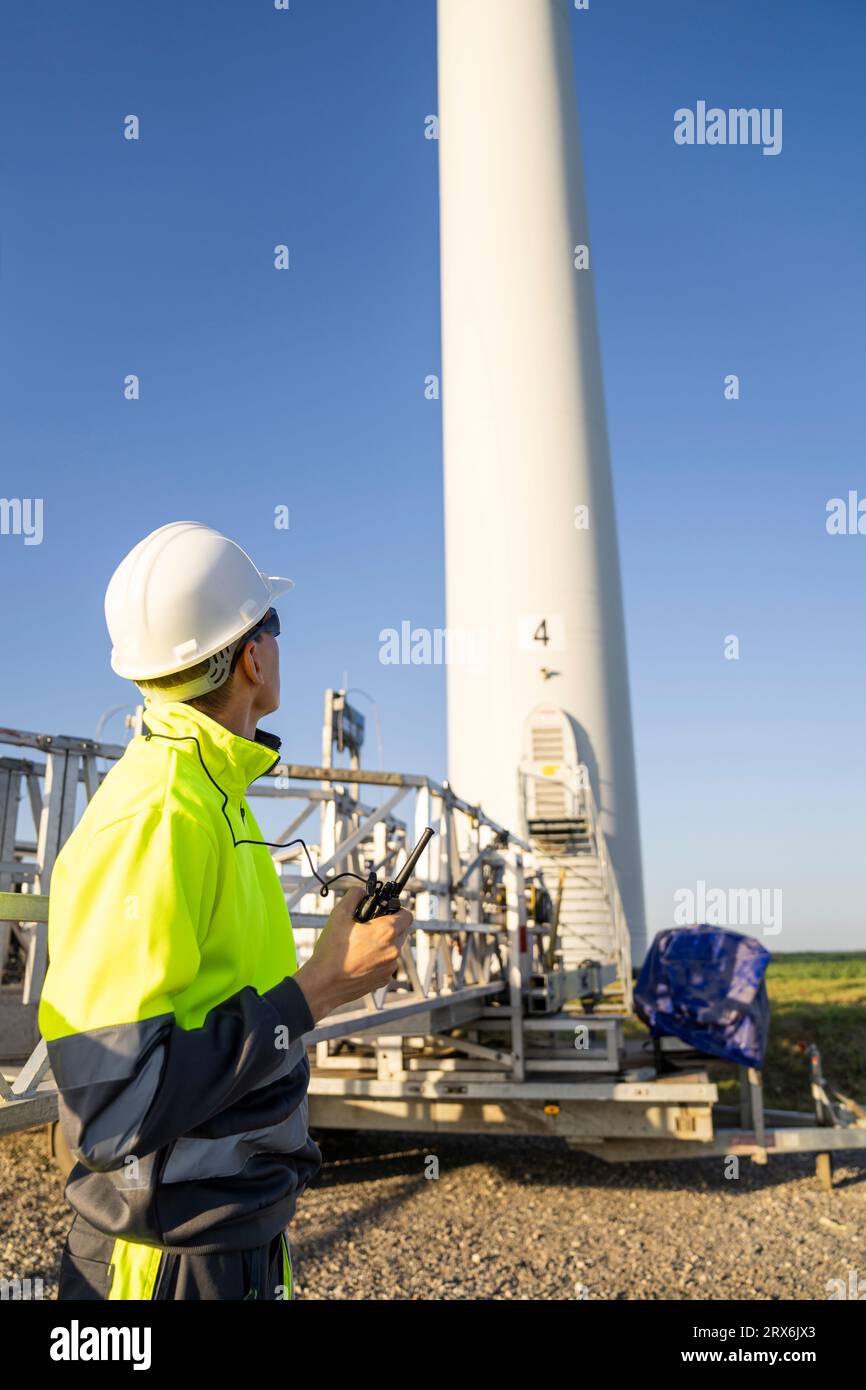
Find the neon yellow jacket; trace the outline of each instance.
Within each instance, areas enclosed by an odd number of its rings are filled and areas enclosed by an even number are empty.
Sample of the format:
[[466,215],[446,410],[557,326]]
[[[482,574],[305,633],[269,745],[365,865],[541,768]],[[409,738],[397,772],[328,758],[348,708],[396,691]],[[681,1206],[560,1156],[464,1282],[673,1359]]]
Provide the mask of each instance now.
[[146,734],[135,738],[104,779],[56,861],[51,882],[48,934],[49,962],[38,1017],[60,1093],[60,1123],[77,1160],[65,1192],[73,1207],[101,1231],[131,1240],[202,1252],[243,1248],[267,1242],[290,1221],[298,1196],[322,1164],[307,1128],[308,1062],[302,1036],[315,1026],[303,993],[292,977],[298,967],[291,927],[277,871],[263,838],[245,796],[249,783],[276,765],[280,741],[259,732],[255,742],[239,737],[186,703],[145,706]]

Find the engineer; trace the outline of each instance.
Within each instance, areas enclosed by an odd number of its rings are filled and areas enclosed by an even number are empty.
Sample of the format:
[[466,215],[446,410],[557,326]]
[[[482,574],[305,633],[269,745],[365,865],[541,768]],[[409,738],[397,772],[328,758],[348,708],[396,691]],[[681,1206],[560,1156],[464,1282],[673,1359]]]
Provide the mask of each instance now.
[[257,725],[279,706],[279,621],[273,604],[293,583],[261,573],[240,546],[204,524],[178,521],[158,528],[132,549],[113,575],[104,600],[115,672],[137,683],[144,696],[143,728],[106,775],[56,861],[51,882],[48,933],[49,963],[38,1015],[58,1089],[60,1127],[76,1161],[65,1194],[75,1214],[62,1256],[59,1297],[64,1300],[191,1300],[289,1299],[294,1296],[288,1227],[300,1195],[321,1168],[322,1156],[307,1129],[309,1067],[304,1038],[325,1015],[387,984],[413,918],[406,909],[359,926],[352,917],[364,889],[349,888],[331,914],[311,957],[300,970],[279,875],[246,798],[247,787],[277,763],[280,740]]

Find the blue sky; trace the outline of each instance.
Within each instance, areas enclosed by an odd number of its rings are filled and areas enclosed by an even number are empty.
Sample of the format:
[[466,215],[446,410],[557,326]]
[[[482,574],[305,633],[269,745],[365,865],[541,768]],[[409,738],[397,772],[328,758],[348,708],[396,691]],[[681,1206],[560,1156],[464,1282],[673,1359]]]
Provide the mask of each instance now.
[[[436,111],[434,0],[296,0],[281,14],[266,0],[49,4],[5,7],[0,22],[0,399],[3,496],[44,498],[43,544],[0,536],[0,628],[5,656],[1,721],[32,730],[92,734],[99,714],[130,691],[110,670],[101,603],[109,573],[137,539],[169,519],[202,519],[236,537],[264,568],[297,580],[282,610],[284,705],[272,721],[294,760],[318,760],[322,687],[349,679],[379,700],[387,766],[445,775],[444,669],[380,666],[378,632],[405,619],[430,628],[444,624],[440,405],[424,399],[424,376],[439,369],[437,145],[424,139],[425,116]],[[861,100],[866,8],[857,0],[735,1],[698,10],[691,1],[595,0],[572,23],[625,590],[649,927],[671,926],[673,890],[695,883],[783,888],[785,933],[766,943],[784,949],[864,946],[863,536],[827,536],[825,502],[858,487],[864,493],[864,114]],[[703,98],[711,105],[783,108],[783,152],[773,158],[752,147],[677,147],[672,113]],[[291,271],[273,271],[273,245],[290,245]],[[126,114],[141,116],[140,141],[121,138]],[[141,376],[141,400],[123,400],[126,373]],[[723,377],[740,375],[741,400],[724,400]],[[740,661],[722,659],[726,634],[739,635]],[[273,530],[274,506],[290,507],[290,531]]]

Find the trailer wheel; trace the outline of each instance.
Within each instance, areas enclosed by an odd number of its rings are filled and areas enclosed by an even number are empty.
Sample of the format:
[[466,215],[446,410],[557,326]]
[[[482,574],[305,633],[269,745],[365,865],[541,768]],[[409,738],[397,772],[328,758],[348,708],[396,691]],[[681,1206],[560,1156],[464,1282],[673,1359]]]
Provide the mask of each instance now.
[[48,1152],[65,1181],[74,1166],[76,1161],[64,1138],[59,1122],[55,1121],[48,1126]]
[[830,1151],[816,1153],[815,1163],[816,1173],[821,1189],[825,1191],[832,1191],[833,1185],[833,1156]]

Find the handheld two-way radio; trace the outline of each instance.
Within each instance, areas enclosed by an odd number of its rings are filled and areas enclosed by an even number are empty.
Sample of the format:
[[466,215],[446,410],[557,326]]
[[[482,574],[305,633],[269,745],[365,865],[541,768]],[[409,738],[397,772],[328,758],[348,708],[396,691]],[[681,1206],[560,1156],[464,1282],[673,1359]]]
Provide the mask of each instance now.
[[435,832],[427,827],[395,879],[385,882],[380,881],[374,872],[367,878],[366,893],[353,914],[353,920],[362,923],[367,922],[374,918],[399,911],[400,907],[400,895],[406,886],[420,856]]

